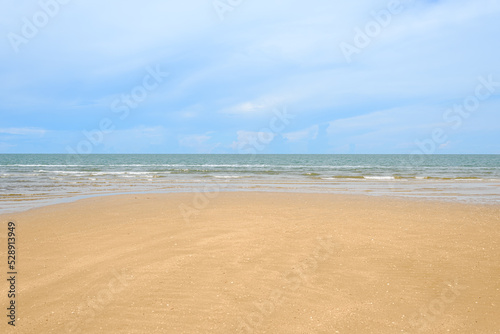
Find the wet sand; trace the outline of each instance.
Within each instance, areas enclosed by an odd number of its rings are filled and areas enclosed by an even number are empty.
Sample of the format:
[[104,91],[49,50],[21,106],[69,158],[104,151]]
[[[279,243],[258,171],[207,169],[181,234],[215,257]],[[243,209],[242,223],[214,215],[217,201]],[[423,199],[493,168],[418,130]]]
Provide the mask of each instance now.
[[500,205],[490,206],[345,195],[236,192],[204,195],[197,194],[126,195],[93,198],[0,216],[0,253],[2,274],[7,278],[7,222],[16,222],[16,328],[7,325],[8,281],[2,278],[0,302],[3,312],[0,333],[353,333],[500,333]]

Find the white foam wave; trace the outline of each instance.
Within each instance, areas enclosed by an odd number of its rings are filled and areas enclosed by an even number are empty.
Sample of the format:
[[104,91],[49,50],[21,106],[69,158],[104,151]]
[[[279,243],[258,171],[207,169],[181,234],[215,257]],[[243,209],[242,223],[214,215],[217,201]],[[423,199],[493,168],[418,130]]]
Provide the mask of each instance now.
[[364,176],[365,179],[372,180],[395,180],[395,177],[391,176]]

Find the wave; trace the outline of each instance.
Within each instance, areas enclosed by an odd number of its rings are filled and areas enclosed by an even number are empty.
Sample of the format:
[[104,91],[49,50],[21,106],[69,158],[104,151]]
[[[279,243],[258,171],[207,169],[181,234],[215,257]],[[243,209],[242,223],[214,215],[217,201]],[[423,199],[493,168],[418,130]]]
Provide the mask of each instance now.
[[392,176],[382,176],[360,175],[338,175],[334,176],[326,177],[322,177],[319,179],[328,180],[377,180],[381,181],[402,180],[415,180],[454,181],[487,181],[496,182],[500,181],[500,179],[490,178],[492,179],[487,179],[473,176],[469,177],[447,177],[425,176],[402,176],[398,175]]
[[240,178],[240,176],[213,176],[216,178],[222,178],[226,179],[235,178]]
[[394,180],[397,179],[393,176],[366,176],[363,178],[370,180]]
[[359,180],[364,179],[364,176],[347,176],[340,175],[336,176],[328,177],[323,177],[320,179],[327,180],[343,180],[341,179],[348,180]]
[[9,165],[11,164],[3,165],[0,164],[0,166],[7,167],[95,167],[99,166],[104,167],[108,165],[65,165],[45,164],[15,164]]

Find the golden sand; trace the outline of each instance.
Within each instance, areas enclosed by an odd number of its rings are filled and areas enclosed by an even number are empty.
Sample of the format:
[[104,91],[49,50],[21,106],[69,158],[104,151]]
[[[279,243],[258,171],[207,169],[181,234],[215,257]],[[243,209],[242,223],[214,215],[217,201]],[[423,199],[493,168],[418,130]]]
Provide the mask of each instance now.
[[0,302],[3,312],[0,333],[357,333],[500,333],[500,206],[486,206],[354,196],[278,193],[222,193],[209,196],[189,194],[133,195],[99,197],[27,211],[23,213],[0,216],[0,267],[3,277],[7,277],[7,222],[16,222],[16,328],[7,325],[8,282],[2,278]]

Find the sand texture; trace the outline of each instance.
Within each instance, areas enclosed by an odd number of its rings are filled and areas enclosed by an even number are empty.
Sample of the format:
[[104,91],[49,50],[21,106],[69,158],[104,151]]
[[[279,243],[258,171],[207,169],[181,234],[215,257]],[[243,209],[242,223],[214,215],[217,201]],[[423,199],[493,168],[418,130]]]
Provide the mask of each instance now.
[[0,333],[360,333],[500,333],[500,207],[342,195],[238,192],[204,195],[186,194],[136,195],[96,197],[75,202],[50,206],[21,213],[0,216],[0,252],[2,277],[7,277],[7,222],[16,222],[17,269],[16,328],[7,325],[8,282],[2,278],[0,302],[3,311],[0,326]]

